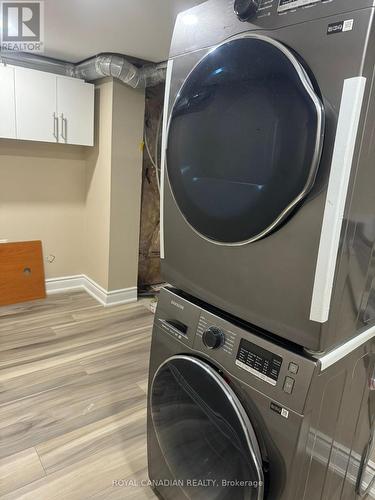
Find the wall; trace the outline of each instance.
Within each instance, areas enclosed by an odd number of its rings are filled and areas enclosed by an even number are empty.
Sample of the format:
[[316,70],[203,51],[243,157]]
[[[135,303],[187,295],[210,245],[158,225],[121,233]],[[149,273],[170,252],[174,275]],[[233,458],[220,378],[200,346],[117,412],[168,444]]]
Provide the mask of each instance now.
[[105,79],[98,83],[96,90],[96,135],[94,148],[84,148],[53,144],[0,140],[0,238],[15,241],[42,239],[45,260],[50,253],[56,257],[53,263],[45,262],[46,278],[56,278],[84,274],[107,291],[135,289],[137,285],[142,169],[142,147],[145,99],[143,91],[135,90],[111,79]]
[[95,147],[88,150],[87,160],[86,189],[87,194],[84,226],[85,244],[85,257],[81,271],[105,289],[108,290],[109,268],[110,204],[111,188],[112,144],[113,83],[110,78],[97,85],[95,96]]
[[108,78],[97,84],[96,97],[96,130],[95,147],[89,154],[87,160],[87,199],[85,219],[85,233],[87,253],[84,264],[84,273],[106,290],[111,291],[137,287],[139,235],[141,188],[142,162],[142,152],[141,145],[143,136],[145,99],[144,91],[132,89],[120,82]]
[[141,90],[135,90],[115,80],[113,97],[114,101],[112,131],[112,166],[111,189],[111,207],[109,277],[108,290],[115,290],[137,286],[141,196],[142,178],[142,144],[144,125],[145,91]]
[[45,258],[50,254],[56,257],[52,264],[45,263],[46,278],[73,275],[81,273],[84,247],[84,238],[82,229],[84,220],[86,189],[85,185],[86,165],[83,148],[53,144],[6,140],[0,140],[0,239],[7,239],[12,241],[35,240],[42,240]]

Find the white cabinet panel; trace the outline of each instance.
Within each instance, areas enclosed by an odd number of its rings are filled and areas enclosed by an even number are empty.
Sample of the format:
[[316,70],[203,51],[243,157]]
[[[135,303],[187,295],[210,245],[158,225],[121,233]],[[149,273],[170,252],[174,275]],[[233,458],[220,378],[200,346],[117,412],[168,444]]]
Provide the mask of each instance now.
[[94,85],[86,83],[81,80],[57,76],[57,109],[59,117],[59,142],[64,142],[70,144],[92,146],[94,142]]
[[0,65],[0,137],[9,138],[16,138],[16,116],[15,97],[14,74],[14,68],[6,66]]
[[56,107],[56,75],[44,72],[16,67],[15,72],[16,112],[17,139],[51,142],[57,142],[58,138]]

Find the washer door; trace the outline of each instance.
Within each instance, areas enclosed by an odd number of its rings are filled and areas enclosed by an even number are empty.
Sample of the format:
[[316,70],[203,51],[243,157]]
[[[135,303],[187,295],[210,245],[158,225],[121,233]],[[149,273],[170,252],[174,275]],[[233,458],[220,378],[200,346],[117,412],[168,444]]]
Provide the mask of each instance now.
[[187,222],[202,236],[215,242],[235,245],[247,243],[265,236],[277,227],[306,195],[313,185],[320,160],[323,141],[324,121],[323,107],[305,70],[292,52],[279,42],[259,35],[241,35],[217,47],[201,60],[189,75],[177,97],[170,119],[167,148],[167,172],[175,200]]
[[182,482],[180,486],[187,498],[207,500],[261,500],[264,492],[262,462],[259,447],[250,421],[237,397],[229,386],[217,372],[208,365],[198,359],[186,356],[174,356],[162,365],[155,375],[151,389],[150,400],[152,421],[157,439],[164,459],[174,479]]

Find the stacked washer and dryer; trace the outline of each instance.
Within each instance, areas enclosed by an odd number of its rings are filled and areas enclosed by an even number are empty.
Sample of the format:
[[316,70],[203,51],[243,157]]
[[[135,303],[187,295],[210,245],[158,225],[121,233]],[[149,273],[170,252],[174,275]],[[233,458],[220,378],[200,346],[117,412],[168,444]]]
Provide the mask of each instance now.
[[170,286],[161,292],[152,339],[149,386],[148,427],[149,476],[158,495],[165,500],[244,500],[347,500],[375,495],[374,430],[375,406],[375,71],[375,0],[235,0],[210,0],[178,16],[173,38],[167,74],[163,140],[161,211],[162,272]]

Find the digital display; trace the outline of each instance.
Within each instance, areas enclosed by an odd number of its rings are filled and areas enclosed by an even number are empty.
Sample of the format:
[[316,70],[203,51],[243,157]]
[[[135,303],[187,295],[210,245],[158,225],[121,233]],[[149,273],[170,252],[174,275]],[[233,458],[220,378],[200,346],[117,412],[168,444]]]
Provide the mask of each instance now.
[[236,365],[272,385],[275,386],[277,382],[282,364],[282,358],[242,338],[240,344],[236,359]]
[[293,9],[314,4],[319,3],[322,1],[320,0],[280,0],[278,10],[278,12],[282,12]]

